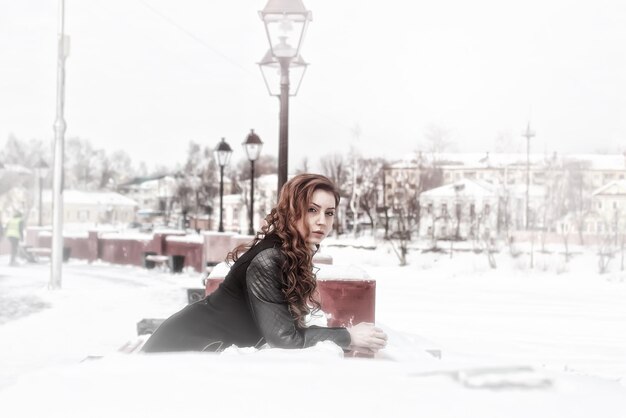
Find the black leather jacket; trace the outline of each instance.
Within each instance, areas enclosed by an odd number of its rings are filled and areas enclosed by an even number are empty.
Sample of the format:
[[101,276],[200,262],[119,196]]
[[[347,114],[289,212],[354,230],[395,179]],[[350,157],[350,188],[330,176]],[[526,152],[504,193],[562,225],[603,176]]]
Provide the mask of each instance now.
[[312,346],[321,341],[331,340],[343,348],[347,348],[351,342],[349,332],[344,328],[329,328],[313,326],[302,329],[296,327],[294,319],[289,311],[288,306],[282,291],[282,273],[281,268],[284,258],[283,253],[277,248],[268,248],[258,253],[249,264],[246,274],[246,281],[250,307],[255,321],[263,337],[270,346],[284,348],[303,348]]

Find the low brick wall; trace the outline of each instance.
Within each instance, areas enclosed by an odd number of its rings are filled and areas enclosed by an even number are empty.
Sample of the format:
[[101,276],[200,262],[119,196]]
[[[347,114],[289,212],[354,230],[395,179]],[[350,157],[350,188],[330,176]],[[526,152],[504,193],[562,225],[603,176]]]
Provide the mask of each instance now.
[[163,254],[165,255],[174,256],[176,255],[185,257],[184,262],[184,267],[192,267],[196,272],[201,272],[204,270],[203,265],[204,243],[200,241],[196,242],[190,241],[183,241],[176,237],[167,237],[165,243],[165,248]]
[[90,238],[86,237],[64,237],[63,242],[63,247],[69,247],[70,251],[70,258],[74,258],[86,260],[91,260],[90,248],[88,244]]
[[[183,231],[174,231],[160,232],[153,234],[142,234],[128,235],[109,232],[89,231],[87,236],[67,236],[63,238],[64,247],[69,248],[71,258],[83,259],[91,261],[100,260],[116,264],[143,266],[146,253],[170,256],[184,256],[184,267],[190,267],[199,272],[204,271],[205,246],[211,245],[211,239],[205,242],[204,238],[195,234],[187,237]],[[26,231],[26,240],[28,246],[51,248],[52,238],[49,230],[33,228]]]
[[[178,269],[189,267],[198,272],[205,272],[207,263],[214,265],[224,261],[227,253],[239,244],[250,242],[253,237],[226,233],[210,233],[185,235],[184,231],[163,231],[152,234],[131,234],[94,231],[90,231],[84,236],[76,235],[64,236],[63,243],[64,247],[69,248],[70,258],[92,261],[100,260],[115,264],[144,266],[146,254],[170,256],[184,256],[184,262],[182,266],[176,263],[181,259],[170,259],[170,267]],[[26,240],[30,246],[36,247],[51,248],[52,237],[48,228],[29,228],[26,232]],[[318,264],[332,264],[332,257],[317,254],[314,258],[314,262]],[[1,245],[8,246],[4,241]]]
[[99,258],[103,261],[118,264],[144,266],[144,254],[151,251],[153,239],[144,240],[107,237],[99,239]]

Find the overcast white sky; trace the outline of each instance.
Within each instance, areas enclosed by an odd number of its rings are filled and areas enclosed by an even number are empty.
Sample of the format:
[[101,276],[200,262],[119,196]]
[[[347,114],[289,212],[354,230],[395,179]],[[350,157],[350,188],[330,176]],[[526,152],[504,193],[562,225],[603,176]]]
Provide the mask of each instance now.
[[[522,2],[495,0],[441,0],[435,1],[303,0],[314,15],[301,53],[310,64],[298,96],[290,101],[290,171],[307,155],[315,163],[322,154],[347,151],[352,144],[367,154],[394,158],[420,148],[426,126],[437,124],[449,130],[458,150],[483,152],[493,148],[496,137],[503,134],[512,138],[511,150],[524,148],[520,134],[529,118],[538,135],[533,142],[533,151],[588,152],[605,149],[621,152],[626,145],[626,5],[622,0],[529,0]],[[184,160],[188,140],[214,145],[225,136],[241,159],[244,154],[239,145],[252,127],[266,143],[264,152],[277,154],[279,100],[268,95],[257,64],[269,46],[257,11],[265,7],[265,0],[214,1],[208,0],[66,0],[66,32],[71,38],[71,51],[67,63],[66,111],[67,135],[89,139],[97,147],[126,150],[136,162],[173,165]],[[52,139],[55,114],[57,0],[0,0],[0,144],[12,133],[21,138]],[[357,125],[361,131],[358,142],[354,132]]]

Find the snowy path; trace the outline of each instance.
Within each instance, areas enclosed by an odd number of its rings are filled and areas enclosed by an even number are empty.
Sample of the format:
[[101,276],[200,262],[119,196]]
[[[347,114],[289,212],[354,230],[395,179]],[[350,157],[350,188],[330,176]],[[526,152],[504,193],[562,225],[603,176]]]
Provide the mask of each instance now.
[[[325,248],[338,264],[357,264],[377,280],[377,322],[395,332],[400,331],[424,336],[443,348],[443,363],[433,364],[414,352],[399,352],[401,363],[380,361],[337,363],[316,351],[292,362],[308,371],[306,364],[313,364],[307,384],[338,402],[334,392],[375,398],[372,411],[362,411],[364,416],[377,416],[376,408],[384,409],[385,397],[410,411],[417,395],[433,416],[444,416],[437,404],[454,395],[484,416],[497,416],[508,403],[525,399],[540,403],[517,412],[539,416],[542,408],[566,408],[559,413],[544,416],[590,416],[595,401],[613,405],[613,416],[626,409],[615,408],[626,396],[626,281],[621,273],[599,276],[593,271],[594,258],[573,260],[567,272],[557,275],[553,268],[530,270],[517,261],[499,257],[497,270],[489,270],[484,259],[467,254],[451,260],[437,255],[413,256],[411,266],[397,267],[393,254],[383,251],[357,250],[349,248]],[[198,273],[176,275],[134,267],[74,262],[64,265],[63,291],[47,291],[49,266],[45,264],[9,268],[0,257],[0,355],[0,400],[15,399],[59,382],[56,394],[63,397],[84,385],[84,402],[95,401],[99,394],[115,392],[119,402],[132,402],[133,396],[166,397],[163,378],[154,375],[174,373],[189,400],[208,390],[227,400],[229,395],[209,381],[204,388],[194,387],[210,372],[227,385],[243,385],[251,389],[267,377],[296,379],[297,372],[288,367],[292,354],[268,353],[251,357],[234,355],[221,360],[191,355],[145,357],[114,355],[119,347],[136,336],[136,322],[145,317],[164,318],[186,304],[186,288],[201,285]],[[526,365],[546,374],[558,384],[540,390],[489,394],[465,389],[458,385],[457,364],[502,365]],[[162,408],[149,407],[153,417],[166,416],[173,406],[159,401]],[[67,416],[60,399],[52,399],[48,399],[54,407],[50,416]],[[105,355],[106,361],[80,363],[88,355]],[[425,370],[440,370],[450,368],[452,373],[423,374]],[[270,416],[268,408],[259,406],[260,416]],[[588,401],[574,401],[588,392]],[[252,373],[253,364],[259,361],[259,371]],[[370,373],[377,374],[374,380],[362,377]]]

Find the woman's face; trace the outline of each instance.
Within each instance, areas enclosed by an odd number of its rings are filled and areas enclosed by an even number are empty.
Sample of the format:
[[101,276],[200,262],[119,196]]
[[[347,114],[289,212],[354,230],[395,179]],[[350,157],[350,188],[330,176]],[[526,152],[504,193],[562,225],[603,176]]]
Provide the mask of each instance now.
[[333,194],[325,190],[319,189],[313,192],[311,200],[306,208],[304,215],[298,222],[297,230],[307,243],[312,244],[318,244],[329,234],[332,229],[335,213],[335,199]]

